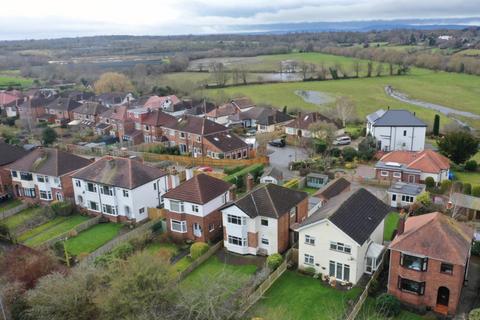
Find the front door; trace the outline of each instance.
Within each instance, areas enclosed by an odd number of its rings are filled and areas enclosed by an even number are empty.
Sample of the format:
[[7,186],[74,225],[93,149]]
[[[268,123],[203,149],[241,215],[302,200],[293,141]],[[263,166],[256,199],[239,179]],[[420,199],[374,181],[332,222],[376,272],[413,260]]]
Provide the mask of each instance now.
[[441,286],[443,287],[439,287],[437,297],[437,305],[448,306],[449,300],[449,289],[445,287]]
[[201,237],[202,235],[202,231],[201,227],[198,223],[194,223],[193,226],[193,232],[195,237]]
[[391,199],[391,207],[397,207],[397,194],[392,194]]

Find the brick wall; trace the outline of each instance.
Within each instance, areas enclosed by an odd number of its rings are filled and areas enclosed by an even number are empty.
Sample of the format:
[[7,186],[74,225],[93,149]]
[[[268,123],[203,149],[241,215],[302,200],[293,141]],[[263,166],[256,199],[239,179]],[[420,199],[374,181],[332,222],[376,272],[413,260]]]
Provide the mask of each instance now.
[[9,193],[12,191],[11,184],[12,186],[12,181],[10,173],[11,172],[3,167],[0,167],[0,194]]
[[[178,241],[188,240],[208,242],[217,240],[221,238],[223,233],[222,218],[220,211],[213,211],[205,217],[201,217],[183,213],[178,213],[167,210],[165,212],[168,234],[174,239]],[[171,230],[171,220],[186,221],[187,227],[187,232],[183,233],[175,232]],[[194,223],[198,223],[201,227],[202,233],[200,237],[194,236],[193,227]],[[209,225],[214,225],[214,229],[210,232]]]
[[286,213],[281,216],[278,220],[278,253],[282,253],[288,249],[290,244],[289,238],[289,213]]
[[[410,173],[403,173],[401,174],[401,178],[395,178],[393,177],[393,173],[399,171],[393,171],[382,169],[376,169],[375,171],[375,175],[376,179],[380,180],[389,181],[397,181],[410,182],[409,179]],[[420,183],[420,175],[416,174],[414,174],[415,180],[412,182],[416,183]],[[388,176],[382,176],[380,172],[384,171],[388,172]]]

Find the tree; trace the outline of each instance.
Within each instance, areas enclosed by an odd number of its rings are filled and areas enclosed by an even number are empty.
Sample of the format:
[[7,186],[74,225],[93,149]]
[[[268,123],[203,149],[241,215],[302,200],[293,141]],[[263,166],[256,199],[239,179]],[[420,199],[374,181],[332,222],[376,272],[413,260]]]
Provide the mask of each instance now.
[[348,162],[350,162],[354,160],[357,155],[357,151],[354,148],[350,147],[345,147],[342,151],[342,155],[344,160]]
[[318,121],[320,122],[315,122],[309,125],[308,129],[311,133],[314,138],[320,139],[326,142],[329,147],[332,143],[335,137],[336,128],[333,124],[323,121]]
[[473,172],[477,170],[478,164],[476,160],[472,159],[465,162],[465,170]]
[[428,190],[432,190],[435,186],[435,182],[433,178],[434,177],[428,177],[425,179],[426,189]]
[[439,135],[440,121],[440,116],[437,114],[435,114],[433,128],[433,134],[434,136],[438,136]]
[[450,132],[446,134],[443,138],[438,140],[438,146],[441,153],[457,164],[463,163],[477,153],[479,141],[469,132],[464,130],[457,130],[459,131]]
[[416,202],[426,207],[430,206],[432,203],[430,194],[428,191],[424,191],[419,195],[418,196],[417,195]]
[[476,197],[480,197],[480,185],[476,185],[472,187],[471,195]]
[[354,118],[355,116],[356,110],[356,106],[354,102],[350,99],[347,97],[342,96],[337,99],[333,110],[334,116],[342,122],[342,125],[345,129],[346,125],[346,122]]
[[218,87],[224,87],[226,84],[228,80],[228,74],[223,63],[219,62],[211,63],[211,67],[213,78]]
[[98,94],[116,92],[130,92],[134,90],[133,85],[129,79],[123,74],[115,72],[107,72],[102,74],[98,80],[94,83],[95,93]]
[[367,77],[371,77],[373,69],[373,63],[370,59],[370,61],[368,61],[367,66]]
[[472,185],[469,183],[465,183],[463,186],[463,193],[467,195],[471,195],[472,189]]
[[376,143],[374,138],[370,135],[366,137],[359,143],[358,148],[358,155],[361,159],[369,161],[373,158],[376,152]]
[[380,77],[382,75],[384,66],[383,67],[383,63],[379,63],[381,62],[377,63],[376,74],[377,77]]
[[360,77],[359,76],[360,68],[360,62],[357,60],[355,60],[353,64],[353,70],[356,78]]
[[47,127],[43,129],[42,134],[42,141],[44,145],[50,145],[54,142],[55,142],[57,138],[57,134],[55,130],[54,129],[50,127]]

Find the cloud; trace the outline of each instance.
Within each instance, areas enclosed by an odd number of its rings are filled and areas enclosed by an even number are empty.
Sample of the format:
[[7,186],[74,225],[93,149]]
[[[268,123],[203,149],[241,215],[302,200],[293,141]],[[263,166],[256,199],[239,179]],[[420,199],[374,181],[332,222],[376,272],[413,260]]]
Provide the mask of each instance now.
[[480,1],[462,0],[439,1],[435,0],[297,0],[186,0],[137,0],[133,2],[121,2],[117,0],[83,0],[81,3],[63,0],[24,0],[21,5],[13,1],[2,3],[0,14],[0,39],[35,38],[112,34],[150,35],[216,33],[249,30],[254,26],[280,23],[350,21],[385,19],[436,18],[448,18],[480,16]]

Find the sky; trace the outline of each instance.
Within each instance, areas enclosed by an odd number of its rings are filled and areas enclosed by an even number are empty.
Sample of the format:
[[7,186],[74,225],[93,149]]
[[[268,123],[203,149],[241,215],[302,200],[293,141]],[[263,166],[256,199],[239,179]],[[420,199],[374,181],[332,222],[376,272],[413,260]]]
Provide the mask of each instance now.
[[425,18],[451,18],[480,17],[480,0],[266,0],[137,0],[133,1],[115,0],[84,0],[80,1],[62,0],[24,0],[16,1],[0,0],[0,40],[51,38],[79,36],[123,34],[136,35],[158,35],[205,34],[250,31],[255,31],[255,26],[282,23],[320,22]]

